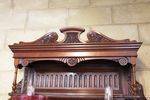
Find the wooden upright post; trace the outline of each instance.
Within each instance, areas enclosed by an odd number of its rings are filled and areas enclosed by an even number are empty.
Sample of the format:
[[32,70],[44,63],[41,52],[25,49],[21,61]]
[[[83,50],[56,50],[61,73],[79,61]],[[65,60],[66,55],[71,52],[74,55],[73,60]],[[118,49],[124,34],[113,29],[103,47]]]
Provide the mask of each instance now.
[[132,73],[131,77],[132,85],[133,95],[136,95],[136,57],[131,57],[131,62],[132,66],[131,73]]
[[14,75],[13,86],[12,87],[13,93],[17,93],[16,92],[17,78],[18,69],[19,68],[15,67],[15,71]]
[[14,62],[15,67],[14,78],[13,82],[12,91],[13,93],[17,93],[16,92],[17,79],[18,68],[19,60],[17,59],[15,59]]

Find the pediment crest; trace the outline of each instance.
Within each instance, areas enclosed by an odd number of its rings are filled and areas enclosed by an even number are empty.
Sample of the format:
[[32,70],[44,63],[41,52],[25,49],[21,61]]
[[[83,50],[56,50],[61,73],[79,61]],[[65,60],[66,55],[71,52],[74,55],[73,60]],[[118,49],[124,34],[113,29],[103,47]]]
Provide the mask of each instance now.
[[[80,35],[86,30],[82,28],[68,27],[70,28],[64,28],[60,29],[60,32],[64,34],[65,36],[64,40],[60,42],[56,41],[58,40],[58,34],[55,32],[50,32],[38,39],[36,41],[30,42],[26,43],[28,42],[20,42],[20,44],[50,44],[65,43],[67,44],[72,43],[83,43],[83,42],[80,41]],[[84,43],[103,43],[116,42],[137,42],[134,40],[135,41],[131,41],[128,39],[120,40],[116,40],[108,37],[101,33],[95,32],[96,31],[91,31],[87,33],[87,39],[89,39],[85,42]]]

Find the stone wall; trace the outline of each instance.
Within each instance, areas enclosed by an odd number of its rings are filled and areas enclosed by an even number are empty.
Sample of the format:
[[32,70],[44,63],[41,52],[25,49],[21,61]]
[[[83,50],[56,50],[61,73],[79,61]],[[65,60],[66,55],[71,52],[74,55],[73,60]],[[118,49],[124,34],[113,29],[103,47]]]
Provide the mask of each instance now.
[[[150,0],[0,0],[0,100],[7,100],[8,97],[7,93],[11,91],[12,82],[14,73],[14,67],[13,62],[12,53],[8,47],[8,45],[21,41],[32,41],[40,37],[46,33],[50,31],[55,31],[59,33],[58,29],[61,27],[70,26],[78,26],[85,27],[87,31],[90,30],[94,30],[103,33],[112,38],[117,39],[124,39],[128,38],[133,39],[139,41],[143,41],[143,45],[138,52],[137,69],[137,80],[144,85],[144,92],[146,96],[150,98],[150,79],[149,81],[150,73],[150,31]],[[82,40],[86,40],[85,34],[82,34]],[[60,32],[60,36],[59,41],[64,37]],[[22,71],[20,71],[19,77],[23,76],[22,75]]]

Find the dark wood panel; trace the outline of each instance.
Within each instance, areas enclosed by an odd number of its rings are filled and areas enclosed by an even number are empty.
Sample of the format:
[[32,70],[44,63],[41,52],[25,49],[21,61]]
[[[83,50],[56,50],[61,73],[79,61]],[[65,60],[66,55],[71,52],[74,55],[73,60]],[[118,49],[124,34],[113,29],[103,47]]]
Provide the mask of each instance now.
[[35,83],[34,84],[35,88],[65,88],[63,87],[68,88],[92,88],[105,89],[107,85],[111,86],[114,90],[119,90],[119,74],[114,72],[100,73],[80,73],[66,72],[66,73],[64,72],[60,73],[62,72],[57,73],[59,72],[54,72],[52,73],[36,73],[36,77],[35,78],[37,79],[34,79]]

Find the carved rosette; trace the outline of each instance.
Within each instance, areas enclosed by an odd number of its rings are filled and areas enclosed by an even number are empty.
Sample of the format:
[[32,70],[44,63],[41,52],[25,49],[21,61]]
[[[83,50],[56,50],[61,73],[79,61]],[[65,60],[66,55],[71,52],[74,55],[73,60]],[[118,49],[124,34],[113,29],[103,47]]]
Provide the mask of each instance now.
[[127,65],[128,61],[129,60],[125,57],[122,57],[118,59],[119,64],[122,66],[123,66]]
[[67,60],[67,64],[70,66],[74,66],[78,63],[78,59],[76,58],[68,58]]
[[132,63],[130,61],[130,57],[118,57],[110,60],[117,62],[122,66],[126,66],[128,63]]
[[85,60],[85,58],[61,58],[58,60],[67,64],[67,65],[72,67],[73,66],[74,66],[80,62]]

